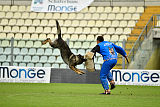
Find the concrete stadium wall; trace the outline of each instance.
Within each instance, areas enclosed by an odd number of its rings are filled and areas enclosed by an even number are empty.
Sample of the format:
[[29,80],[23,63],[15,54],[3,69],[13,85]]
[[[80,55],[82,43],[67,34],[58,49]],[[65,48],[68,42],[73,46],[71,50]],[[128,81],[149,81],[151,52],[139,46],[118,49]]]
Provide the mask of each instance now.
[[93,0],[95,1],[91,4],[94,6],[159,6],[160,4],[160,0]]
[[158,47],[155,47],[154,51],[151,56],[150,59],[147,64],[145,69],[147,69],[152,70],[150,69],[155,70],[160,70],[160,39],[155,41],[154,40],[154,44]]
[[[159,6],[160,4],[160,0],[94,0],[94,2],[90,5],[93,6]],[[0,4],[3,5],[31,5],[31,1],[33,0],[0,0]]]
[[99,75],[100,71],[96,70],[98,71],[92,72],[87,72],[85,71],[87,70],[82,70],[86,72],[86,73],[87,74],[79,75],[77,74],[73,71],[69,69],[56,69],[52,68],[51,71],[51,75],[50,82],[53,83],[80,83],[95,84],[99,84],[100,82]]
[[[143,85],[156,86],[160,86],[160,82],[159,78],[160,70],[138,70],[118,69],[113,69],[109,72],[111,72],[115,81],[117,85]],[[86,72],[86,73],[87,74],[79,75],[77,74],[73,71],[69,69],[56,69],[52,68],[51,70],[50,83],[73,83],[90,84],[99,84],[101,83],[99,78],[100,72],[99,70],[98,70],[94,72],[87,72],[84,70],[82,70]]]

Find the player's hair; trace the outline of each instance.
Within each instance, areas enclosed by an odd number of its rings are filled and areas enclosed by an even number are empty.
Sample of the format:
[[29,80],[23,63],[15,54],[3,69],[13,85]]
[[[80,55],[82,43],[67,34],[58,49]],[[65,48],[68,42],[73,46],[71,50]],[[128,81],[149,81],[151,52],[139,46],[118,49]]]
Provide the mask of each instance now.
[[104,40],[103,36],[98,36],[97,39],[97,41],[103,42]]

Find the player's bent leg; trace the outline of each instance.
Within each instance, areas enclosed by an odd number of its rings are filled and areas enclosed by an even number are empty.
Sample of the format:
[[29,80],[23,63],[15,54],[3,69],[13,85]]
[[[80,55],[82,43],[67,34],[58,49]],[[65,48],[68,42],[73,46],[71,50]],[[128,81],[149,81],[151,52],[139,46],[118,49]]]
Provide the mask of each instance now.
[[110,71],[107,76],[108,81],[110,82],[111,88],[110,87],[111,90],[115,88],[115,83],[113,79],[113,77]]
[[104,94],[110,94],[109,85],[108,81],[107,76],[110,70],[110,68],[108,62],[104,62],[101,69],[100,76],[101,83],[105,91]]
[[104,90],[108,90],[109,88],[109,86],[106,76],[100,76],[101,83],[104,89]]
[[[111,88],[110,87],[111,90],[115,88],[115,83],[113,79],[112,73],[110,71],[107,76],[108,81],[110,82]],[[110,60],[109,62],[111,65],[110,66],[110,70],[116,65],[117,61],[115,58],[114,60]]]
[[105,76],[100,76],[100,79],[105,92],[101,94],[106,94],[107,95],[111,94],[109,87],[108,80],[107,82],[107,77]]

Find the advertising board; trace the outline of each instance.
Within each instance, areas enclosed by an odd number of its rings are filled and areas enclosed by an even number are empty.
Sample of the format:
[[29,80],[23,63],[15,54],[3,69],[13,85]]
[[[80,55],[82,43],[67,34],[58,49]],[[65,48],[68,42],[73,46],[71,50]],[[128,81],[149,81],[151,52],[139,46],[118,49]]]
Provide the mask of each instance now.
[[32,0],[31,9],[31,11],[40,12],[77,12],[90,5],[94,0]]
[[112,70],[111,71],[111,72],[115,81],[117,85],[143,85],[156,86],[160,86],[160,70],[136,70],[120,69],[114,69]]
[[24,67],[8,66],[0,66],[0,82],[16,82],[31,83],[50,83],[50,76],[51,68],[47,67],[49,68],[39,67]]

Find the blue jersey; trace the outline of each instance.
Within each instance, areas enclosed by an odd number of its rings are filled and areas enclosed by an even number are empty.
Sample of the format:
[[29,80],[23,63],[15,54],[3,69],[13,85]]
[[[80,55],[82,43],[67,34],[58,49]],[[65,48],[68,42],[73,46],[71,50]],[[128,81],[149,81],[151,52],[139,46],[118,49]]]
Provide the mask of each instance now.
[[111,42],[106,41],[102,41],[104,42],[99,42],[101,43],[97,44],[100,48],[100,51],[97,53],[100,53],[103,57],[104,60],[112,59],[113,58],[117,58],[118,54],[117,56],[117,52],[124,56],[126,56],[126,51],[125,53],[124,49],[119,46],[116,45]]

